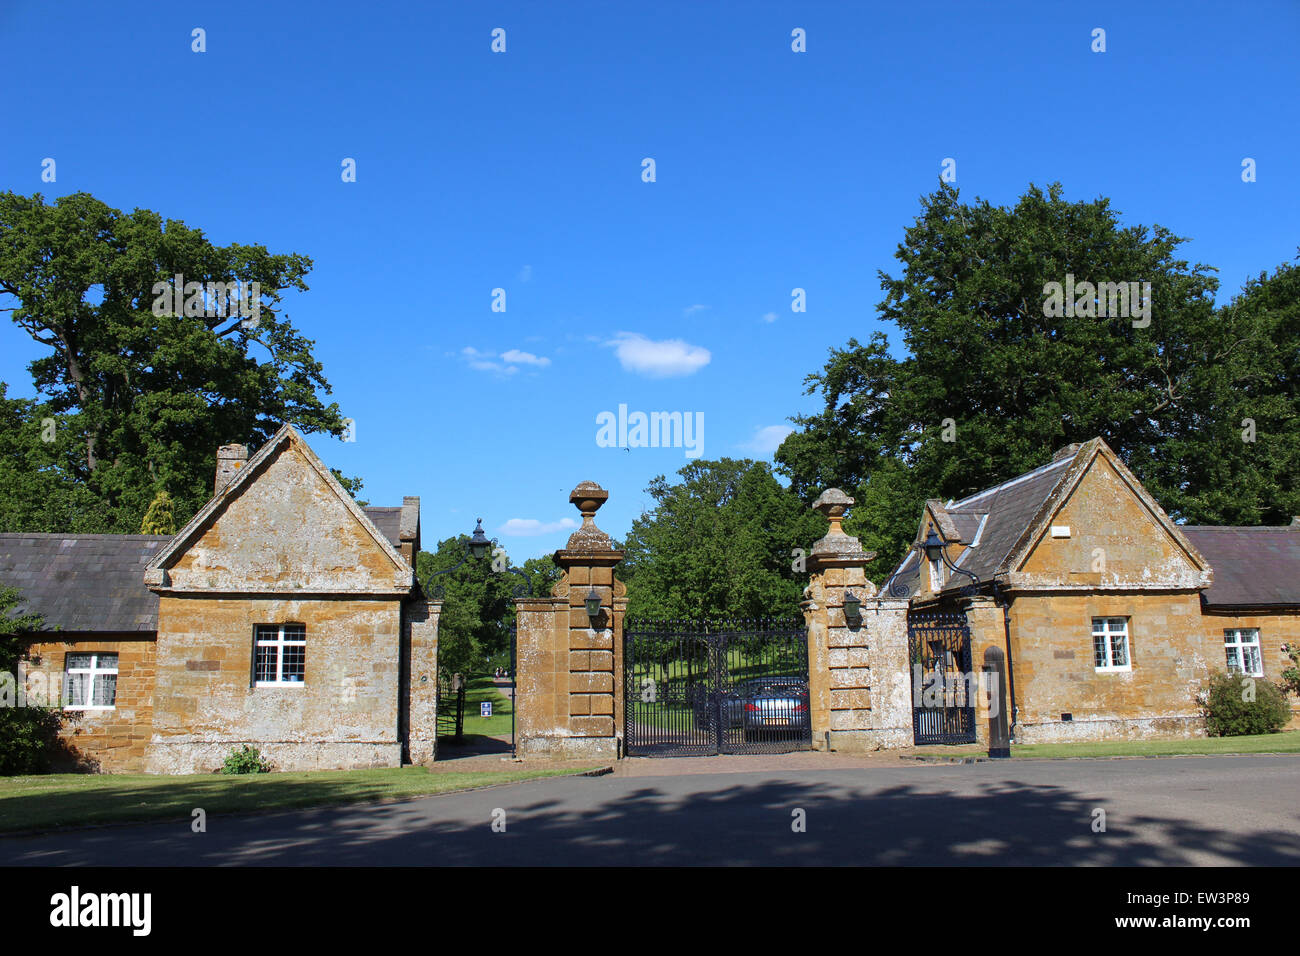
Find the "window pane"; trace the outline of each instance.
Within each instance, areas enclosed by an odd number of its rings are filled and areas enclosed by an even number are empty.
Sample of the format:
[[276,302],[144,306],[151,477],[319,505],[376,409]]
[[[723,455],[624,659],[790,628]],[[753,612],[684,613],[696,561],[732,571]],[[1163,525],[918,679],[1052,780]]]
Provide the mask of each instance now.
[[81,653],[73,654],[71,653],[66,656],[65,663],[65,669],[87,669],[91,667],[93,655]]
[[113,706],[115,701],[117,674],[96,674],[94,682],[94,694],[93,705],[98,706]]
[[1107,659],[1106,638],[1101,635],[1094,635],[1094,667],[1105,667],[1107,663]]
[[275,646],[259,646],[256,651],[255,676],[255,681],[276,681],[277,650]]
[[1245,661],[1246,673],[1257,676],[1262,676],[1262,666],[1260,653],[1258,646],[1250,646],[1243,648],[1243,652]]
[[303,682],[305,672],[305,647],[301,645],[288,645],[284,648],[283,675],[282,679],[286,682]]
[[70,673],[65,675],[65,706],[85,706],[87,702],[87,695],[89,684],[89,675],[84,673]]
[[1112,658],[1113,666],[1122,667],[1128,665],[1127,638],[1120,635],[1115,635],[1111,637],[1112,645]]
[[96,666],[97,670],[117,671],[118,667],[118,654],[115,653],[97,654]]
[[1237,673],[1241,672],[1241,666],[1239,656],[1239,649],[1235,646],[1226,647],[1226,657],[1227,667],[1230,672]]

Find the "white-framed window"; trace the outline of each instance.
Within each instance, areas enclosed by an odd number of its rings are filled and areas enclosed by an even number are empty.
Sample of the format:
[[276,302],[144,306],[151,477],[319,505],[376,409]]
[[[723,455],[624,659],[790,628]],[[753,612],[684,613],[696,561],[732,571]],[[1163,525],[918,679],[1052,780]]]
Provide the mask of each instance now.
[[116,691],[118,671],[118,653],[91,652],[87,653],[68,653],[65,658],[65,710],[110,710],[115,708]]
[[254,667],[254,684],[258,687],[283,686],[302,686],[305,676],[305,624],[283,624],[279,625],[257,625],[255,629]]
[[1224,629],[1224,644],[1228,670],[1234,673],[1257,677],[1264,677],[1258,628]]
[[1092,619],[1092,633],[1094,648],[1094,669],[1099,672],[1131,671],[1128,626],[1128,617],[1099,617]]

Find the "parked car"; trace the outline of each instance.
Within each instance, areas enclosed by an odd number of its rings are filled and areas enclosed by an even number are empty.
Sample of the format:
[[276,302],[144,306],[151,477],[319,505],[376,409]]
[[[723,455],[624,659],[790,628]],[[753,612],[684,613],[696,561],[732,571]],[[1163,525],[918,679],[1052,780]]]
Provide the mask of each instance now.
[[741,708],[742,724],[746,738],[757,737],[765,738],[806,733],[810,731],[809,690],[806,680],[788,677],[773,677],[745,683],[742,695],[738,700]]
[[702,684],[691,687],[690,698],[697,728],[711,726],[718,712],[721,716],[721,731],[740,729],[748,735],[766,732],[801,732],[809,728],[808,703],[809,692],[806,680],[791,676],[772,676],[745,680],[728,689],[710,695]]

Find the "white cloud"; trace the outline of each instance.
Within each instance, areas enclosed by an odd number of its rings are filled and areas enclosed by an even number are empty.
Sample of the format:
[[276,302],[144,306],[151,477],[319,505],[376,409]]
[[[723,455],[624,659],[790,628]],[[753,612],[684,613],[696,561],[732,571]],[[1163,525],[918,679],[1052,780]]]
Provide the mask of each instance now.
[[493,353],[482,352],[472,347],[466,346],[461,353],[468,365],[473,369],[481,371],[489,371],[501,374],[511,374],[516,369],[508,369],[500,363],[494,360],[495,357]]
[[528,282],[532,276],[532,266],[526,263],[522,268],[518,274],[519,281],[524,282]]
[[662,378],[682,376],[693,374],[710,362],[712,357],[710,351],[702,347],[689,344],[679,339],[655,341],[636,333],[620,332],[615,338],[605,344],[613,347],[620,363],[624,369],[653,378]]
[[694,304],[689,306],[683,310],[685,316],[689,317],[691,315],[697,312],[705,310],[709,308],[709,306],[702,304]]
[[537,536],[578,527],[578,522],[571,518],[564,518],[554,522],[542,522],[537,519],[511,518],[497,529],[497,533],[505,535],[520,536]]
[[752,452],[766,457],[774,453],[786,437],[796,430],[788,425],[771,425],[756,429],[754,436],[741,446]]
[[533,365],[540,367],[545,367],[551,365],[551,360],[546,357],[539,357],[531,353],[515,349],[512,349],[502,353],[501,358],[508,363]]
[[528,365],[541,368],[548,367],[552,363],[549,358],[520,350],[512,349],[499,353],[483,351],[468,346],[462,349],[461,354],[472,369],[506,375],[516,374],[519,370],[518,365]]
[[767,323],[773,323],[778,319],[777,313],[773,312],[768,312],[762,316],[762,320]]

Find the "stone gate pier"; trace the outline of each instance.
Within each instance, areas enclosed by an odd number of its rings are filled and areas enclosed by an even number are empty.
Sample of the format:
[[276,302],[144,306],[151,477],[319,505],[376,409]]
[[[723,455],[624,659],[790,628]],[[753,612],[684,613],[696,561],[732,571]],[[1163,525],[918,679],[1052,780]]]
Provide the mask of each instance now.
[[912,707],[907,627],[908,600],[881,596],[865,574],[865,566],[876,554],[863,551],[859,540],[842,531],[843,514],[855,501],[838,488],[830,488],[812,506],[829,520],[829,532],[815,543],[807,559],[810,578],[802,605],[808,633],[810,704],[813,749],[858,752],[911,746],[913,742]]
[[[614,568],[624,559],[624,551],[615,550],[609,536],[595,525],[594,515],[609,497],[608,492],[593,481],[583,481],[569,496],[584,521],[553,559],[564,573],[548,597],[525,598],[517,600],[517,750],[522,757],[589,758],[612,759],[621,755],[621,730],[623,726],[623,620],[627,603],[625,586],[614,578]],[[587,604],[589,597],[598,613],[590,615]]]

